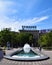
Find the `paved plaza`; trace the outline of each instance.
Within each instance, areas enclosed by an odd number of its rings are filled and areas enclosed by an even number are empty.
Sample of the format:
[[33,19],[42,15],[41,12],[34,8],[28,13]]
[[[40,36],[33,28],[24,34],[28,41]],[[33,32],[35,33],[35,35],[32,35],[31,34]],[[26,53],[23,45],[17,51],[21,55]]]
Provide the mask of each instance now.
[[[50,58],[50,59],[42,61],[31,61],[33,62],[29,61],[30,62],[24,61],[26,62],[22,61],[16,61],[8,60],[3,58],[0,62],[0,65],[52,65],[52,51],[46,50],[42,50],[42,54],[43,53],[49,56]],[[14,51],[16,51],[16,49],[11,49],[13,50],[6,50],[6,54],[9,54],[13,52]],[[37,48],[36,50],[38,51]]]

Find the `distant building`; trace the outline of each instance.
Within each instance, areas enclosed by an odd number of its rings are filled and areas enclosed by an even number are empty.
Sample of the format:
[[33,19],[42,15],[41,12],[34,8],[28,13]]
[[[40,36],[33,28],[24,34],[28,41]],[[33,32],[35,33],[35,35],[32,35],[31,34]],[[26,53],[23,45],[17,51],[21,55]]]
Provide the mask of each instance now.
[[21,32],[26,33],[31,33],[33,36],[34,42],[32,44],[33,46],[37,46],[38,45],[38,41],[39,33],[39,29],[38,31],[36,26],[22,26],[22,30],[18,30],[20,31],[21,34]]
[[35,26],[22,26],[22,30],[36,30],[37,27]]
[[37,27],[35,26],[22,26],[22,28],[23,29],[19,30],[21,34],[22,32],[25,33],[31,33],[33,36],[34,41],[33,44],[32,42],[33,46],[38,46],[38,40],[40,35],[45,34],[51,31],[52,29],[47,29],[37,30]]
[[41,29],[43,30],[39,30],[39,36],[50,32],[51,30],[52,32],[52,29]]

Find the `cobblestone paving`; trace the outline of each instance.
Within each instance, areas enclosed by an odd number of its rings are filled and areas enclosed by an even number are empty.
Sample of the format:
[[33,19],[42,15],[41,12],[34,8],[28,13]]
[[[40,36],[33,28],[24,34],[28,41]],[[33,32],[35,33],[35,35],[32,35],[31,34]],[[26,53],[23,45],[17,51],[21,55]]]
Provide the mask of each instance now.
[[[0,65],[52,65],[52,51],[43,50],[42,52],[50,57],[50,59],[42,61],[36,61],[30,62],[32,61],[26,62],[22,61],[24,62],[20,61],[14,61],[8,60],[3,58],[0,62]],[[11,51],[6,51],[7,54],[13,52],[13,50],[9,50]]]

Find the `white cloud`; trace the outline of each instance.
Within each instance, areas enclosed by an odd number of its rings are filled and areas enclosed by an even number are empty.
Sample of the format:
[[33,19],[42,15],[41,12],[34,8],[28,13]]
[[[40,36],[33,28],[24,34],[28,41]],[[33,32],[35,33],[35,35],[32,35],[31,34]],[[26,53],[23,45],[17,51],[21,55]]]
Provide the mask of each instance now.
[[[13,1],[7,0],[6,2],[5,0],[0,0],[0,17],[1,15],[8,15],[8,14],[13,14],[18,12],[18,9],[20,7],[20,4]],[[17,7],[15,8],[15,7]],[[17,9],[16,8],[17,8]]]
[[40,13],[35,14],[38,15],[44,14],[51,11],[52,11],[52,8],[48,8],[44,10],[39,12]]
[[[20,20],[20,19],[16,20],[15,15],[14,16],[13,18],[10,18],[10,16],[8,18],[7,15],[12,13],[12,14],[18,12],[18,8],[21,7],[22,4],[16,3],[15,2],[11,1],[8,0],[8,1],[0,0],[0,30],[4,28],[11,28],[13,31],[17,31],[22,28],[21,27],[22,25],[33,25],[39,22],[43,21],[49,18],[48,16],[43,16],[43,17],[35,17],[31,19],[24,19],[24,20]],[[26,6],[27,8],[25,8],[26,12],[28,12],[28,10],[31,10],[32,7],[31,6],[35,5],[30,2],[30,5],[28,7]],[[15,9],[14,5],[17,6],[17,9]],[[32,5],[30,6],[30,5]],[[27,4],[26,4],[27,5]]]
[[39,18],[35,21],[37,22],[35,23],[43,21],[49,18],[49,16],[44,16]]
[[33,25],[37,23],[45,20],[48,19],[48,16],[44,16],[39,18],[38,17],[36,18],[25,20],[21,20],[17,21],[19,20],[16,21],[15,19],[11,19],[5,16],[6,17],[1,18],[0,21],[0,30],[4,28],[10,28],[14,31],[17,31],[22,28],[20,27],[23,25],[27,26],[25,25]]

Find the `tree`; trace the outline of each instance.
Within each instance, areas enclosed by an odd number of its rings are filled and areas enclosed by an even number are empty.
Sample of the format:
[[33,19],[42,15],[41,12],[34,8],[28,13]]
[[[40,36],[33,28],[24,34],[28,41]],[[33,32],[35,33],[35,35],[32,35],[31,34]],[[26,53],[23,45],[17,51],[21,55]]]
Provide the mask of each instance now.
[[47,45],[48,47],[52,47],[52,31],[48,33],[47,36]]
[[33,39],[33,35],[30,35],[29,38],[29,43],[32,47]]
[[11,36],[11,46],[13,47],[17,47],[17,43],[18,37],[17,39],[18,33],[12,31],[10,32]]
[[6,46],[8,41],[10,42],[10,46],[13,47],[24,46],[25,43],[29,43],[31,46],[31,44],[33,41],[33,35],[30,33],[19,33],[11,31],[11,29],[10,28],[6,28],[2,30],[1,29],[0,36],[0,43],[2,46]]
[[31,35],[33,34],[27,33],[19,33],[17,37],[18,41],[18,45],[20,46],[24,46],[25,43],[29,43],[30,45],[30,40],[32,43],[32,36]]
[[52,47],[52,31],[46,34],[44,34],[41,36],[40,37],[38,41],[39,44],[43,46],[50,47]]
[[0,44],[5,45],[6,45],[7,41],[11,42],[11,37],[10,32],[10,28],[7,28],[3,29],[0,33]]
[[45,34],[43,36],[42,34],[38,40],[39,45],[44,46],[48,45],[47,44],[47,39],[45,38],[47,38]]

